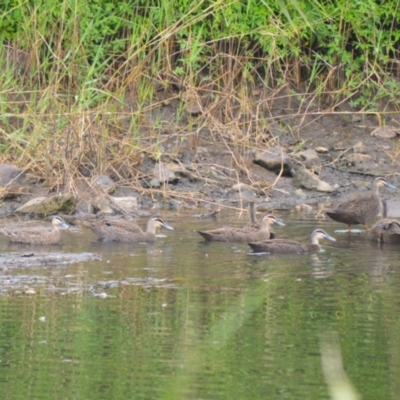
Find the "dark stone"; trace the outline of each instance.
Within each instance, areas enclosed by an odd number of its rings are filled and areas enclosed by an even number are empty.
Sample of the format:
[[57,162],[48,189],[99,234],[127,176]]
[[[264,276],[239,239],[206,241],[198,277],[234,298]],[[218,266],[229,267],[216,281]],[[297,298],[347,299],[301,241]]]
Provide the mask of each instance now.
[[286,153],[283,148],[276,146],[277,147],[272,147],[265,151],[258,152],[255,156],[253,161],[254,163],[263,167],[278,174],[282,171],[282,176],[292,176],[291,172],[290,163],[290,159]]

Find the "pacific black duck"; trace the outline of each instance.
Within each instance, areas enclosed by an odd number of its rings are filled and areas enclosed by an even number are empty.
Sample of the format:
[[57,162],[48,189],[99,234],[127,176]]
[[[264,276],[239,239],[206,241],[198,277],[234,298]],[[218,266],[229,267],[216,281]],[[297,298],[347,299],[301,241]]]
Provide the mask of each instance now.
[[154,242],[156,239],[156,229],[162,227],[168,230],[173,230],[173,227],[164,222],[162,218],[158,216],[156,216],[149,219],[147,223],[147,228],[144,232],[139,226],[132,222],[128,221],[118,220],[86,221],[82,224],[88,227],[98,236],[99,240],[104,241],[135,242]]
[[52,229],[45,227],[20,228],[16,230],[4,228],[0,230],[4,235],[8,237],[11,242],[25,243],[30,244],[55,244],[60,242],[61,236],[59,229],[60,227],[67,228],[69,227],[65,222],[60,216],[54,216],[52,219]]
[[381,209],[381,202],[379,196],[379,187],[387,187],[392,189],[396,189],[396,187],[386,181],[386,179],[382,177],[377,177],[373,180],[370,195],[360,195],[351,199],[347,200],[340,204],[334,209],[324,211],[328,216],[334,220],[348,225],[348,230],[351,231],[351,225],[362,224],[368,231],[369,229],[367,222],[377,216]]
[[375,223],[372,227],[368,233],[369,238],[374,241],[377,241],[381,243],[400,243],[400,222],[393,219],[387,218],[387,206],[386,201],[382,201],[382,209],[383,207],[382,215],[382,219]]
[[311,237],[311,244],[305,244],[292,240],[281,239],[267,240],[256,242],[251,242],[247,244],[252,248],[254,252],[262,252],[275,253],[292,254],[315,253],[320,251],[321,247],[318,240],[325,239],[332,241],[336,241],[336,239],[332,237],[323,230],[321,229],[317,229],[312,232]]
[[271,238],[271,233],[270,226],[274,224],[284,226],[285,224],[280,221],[272,214],[269,214],[263,217],[259,230],[250,229],[246,228],[239,228],[225,227],[213,230],[207,231],[196,231],[207,241],[232,242],[241,242],[256,241],[263,240]]
[[256,213],[255,202],[251,201],[250,201],[248,205],[249,221],[243,228],[257,231],[260,229],[261,225],[261,223],[257,220]]
[[400,222],[396,220],[388,219],[382,219],[374,224],[371,229],[368,233],[369,238],[374,241],[377,241],[383,243],[400,243]]

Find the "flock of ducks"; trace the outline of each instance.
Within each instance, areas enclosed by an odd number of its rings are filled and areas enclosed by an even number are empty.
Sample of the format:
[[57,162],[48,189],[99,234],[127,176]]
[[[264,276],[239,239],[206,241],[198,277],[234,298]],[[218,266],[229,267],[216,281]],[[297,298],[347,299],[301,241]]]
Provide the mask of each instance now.
[[[287,239],[276,239],[275,232],[271,229],[272,225],[284,226],[285,224],[277,219],[273,214],[268,214],[263,217],[260,224],[256,221],[254,203],[250,203],[250,222],[242,228],[225,227],[207,231],[197,231],[206,241],[229,242],[245,242],[256,252],[297,254],[317,252],[321,250],[319,240],[326,239],[335,242],[334,238],[321,229],[315,229],[311,235],[311,243],[307,244]],[[386,203],[381,201],[379,197],[379,188],[384,187],[396,189],[382,177],[378,177],[373,180],[370,195],[360,195],[340,204],[335,208],[324,212],[334,220],[348,225],[349,233],[352,225],[361,224],[368,230],[369,237],[380,242],[400,242],[400,222],[385,217]],[[118,219],[106,219],[94,221],[86,221],[81,224],[91,229],[101,241],[137,242],[154,242],[156,238],[156,230],[161,227],[168,230],[174,230],[161,217],[155,216],[148,220],[145,232],[135,222]],[[31,228],[11,229],[4,228],[0,230],[12,242],[35,244],[54,244],[60,242],[60,227],[69,228],[61,217],[55,216],[52,220],[52,229],[40,227]],[[378,215],[382,208],[384,217],[369,230],[367,222]]]

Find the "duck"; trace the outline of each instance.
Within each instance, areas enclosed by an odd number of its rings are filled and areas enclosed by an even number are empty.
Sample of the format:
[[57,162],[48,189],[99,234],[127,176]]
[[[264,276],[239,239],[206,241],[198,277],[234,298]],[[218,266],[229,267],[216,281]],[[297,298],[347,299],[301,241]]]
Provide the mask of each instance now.
[[136,224],[129,221],[119,220],[83,221],[83,225],[91,229],[98,237],[100,241],[109,242],[113,241],[124,242],[154,242],[156,239],[156,229],[160,227],[169,230],[173,230],[174,228],[168,224],[159,216],[154,216],[148,220],[146,232],[144,231]]
[[304,244],[300,242],[292,240],[282,239],[267,240],[256,242],[249,242],[248,244],[254,252],[282,253],[283,254],[294,254],[315,253],[321,251],[321,247],[318,240],[325,239],[332,241],[336,241],[336,239],[331,236],[323,230],[318,228],[313,231],[311,235],[311,244]]
[[8,237],[10,242],[24,243],[29,244],[38,244],[42,245],[49,244],[56,244],[60,242],[61,236],[59,228],[61,227],[66,229],[70,227],[65,223],[65,221],[59,216],[54,216],[52,219],[52,229],[48,229],[47,227],[34,227],[30,228],[10,229],[4,228],[0,230],[4,235]]
[[381,219],[373,225],[368,234],[369,238],[374,241],[382,243],[400,243],[400,222],[396,220],[388,219]]
[[232,242],[243,242],[264,240],[272,238],[272,234],[270,228],[273,224],[281,226],[285,226],[285,224],[277,219],[274,215],[270,214],[264,216],[261,222],[261,226],[258,230],[254,230],[245,228],[241,228],[223,227],[218,229],[207,231],[196,231],[207,241]]
[[254,201],[250,201],[248,205],[249,222],[242,228],[252,230],[258,231],[260,229],[261,225],[259,221],[257,221],[255,205],[255,203]]
[[[257,220],[256,213],[255,201],[250,201],[248,205],[249,222],[242,228],[249,231],[256,232],[260,231],[261,227],[261,222]],[[275,231],[270,226],[276,223],[271,223],[269,227],[270,235],[269,239],[273,239],[277,237],[276,236]],[[277,225],[281,222],[280,220]]]
[[394,219],[387,218],[387,205],[386,201],[382,201],[382,219],[376,222],[372,227],[368,233],[369,239],[375,241],[382,243],[400,243],[400,222]]
[[369,196],[361,195],[345,201],[340,204],[335,208],[330,210],[326,210],[325,213],[332,219],[338,222],[344,223],[348,225],[348,231],[351,232],[351,226],[359,224],[363,225],[366,230],[369,230],[367,222],[377,216],[381,210],[381,202],[379,196],[379,188],[384,187],[392,189],[396,189],[396,187],[388,182],[384,177],[376,177],[372,183],[371,192]]

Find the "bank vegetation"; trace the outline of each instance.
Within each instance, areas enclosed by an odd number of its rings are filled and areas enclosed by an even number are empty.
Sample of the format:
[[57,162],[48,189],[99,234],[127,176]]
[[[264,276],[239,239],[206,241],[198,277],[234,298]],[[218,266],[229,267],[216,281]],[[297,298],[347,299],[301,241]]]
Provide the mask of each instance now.
[[237,155],[251,148],[264,147],[280,139],[270,132],[277,126],[298,137],[308,124],[327,114],[336,114],[345,116],[374,114],[382,126],[398,114],[400,94],[399,76],[400,16],[398,1],[365,0],[361,1],[234,0],[230,1],[146,0],[90,0],[86,1],[48,0],[7,0],[0,4],[1,62],[0,89],[0,160],[31,170],[53,187],[72,186],[75,178],[107,172],[124,182],[140,186],[140,166],[146,156],[156,161],[167,155],[172,159],[183,150],[194,150],[206,137],[208,144],[222,141]]

